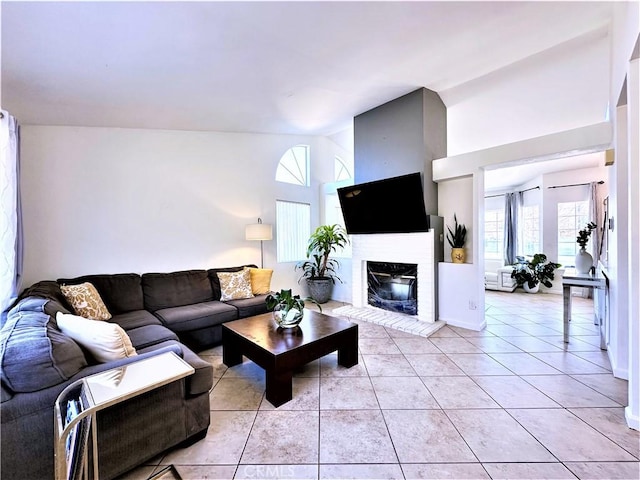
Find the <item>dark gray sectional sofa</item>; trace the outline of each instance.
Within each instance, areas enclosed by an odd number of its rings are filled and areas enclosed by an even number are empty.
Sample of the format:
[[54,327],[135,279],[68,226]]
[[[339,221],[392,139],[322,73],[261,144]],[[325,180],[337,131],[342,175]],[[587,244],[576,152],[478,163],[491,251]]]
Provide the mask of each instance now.
[[[1,476],[13,480],[54,479],[54,402],[64,388],[78,379],[167,351],[173,351],[195,368],[195,374],[183,380],[152,391],[100,412],[97,417],[100,479],[109,480],[139,465],[167,449],[180,444],[193,442],[205,437],[210,422],[209,393],[212,386],[212,366],[193,352],[221,343],[221,323],[267,311],[264,295],[221,303],[217,271],[241,271],[241,266],[226,269],[194,270],[166,273],[89,275],[77,278],[38,282],[25,290],[10,311],[0,333],[1,388]],[[59,289],[61,284],[77,284],[89,281],[94,285],[112,316],[110,322],[118,323],[127,333],[137,351],[137,356],[97,365],[92,357],[56,327],[56,312],[74,313]]]

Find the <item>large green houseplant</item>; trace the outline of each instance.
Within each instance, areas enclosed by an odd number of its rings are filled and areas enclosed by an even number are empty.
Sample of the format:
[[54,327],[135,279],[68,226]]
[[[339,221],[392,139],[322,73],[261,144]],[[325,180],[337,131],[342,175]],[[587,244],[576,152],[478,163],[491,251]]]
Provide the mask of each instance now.
[[510,276],[515,279],[518,285],[523,287],[528,293],[537,293],[540,283],[549,288],[553,287],[551,282],[554,278],[554,271],[562,265],[548,261],[546,255],[541,253],[537,253],[529,260],[522,257],[517,257],[518,262],[514,264],[514,269]]
[[346,231],[342,226],[336,224],[332,225],[323,225],[318,227],[309,238],[307,250],[307,260],[297,264],[295,268],[303,270],[299,281],[305,279],[309,290],[309,294],[318,304],[325,303],[330,299],[332,288],[336,280],[343,281],[336,275],[336,270],[339,266],[338,260],[330,257],[331,253],[343,248],[349,243]]

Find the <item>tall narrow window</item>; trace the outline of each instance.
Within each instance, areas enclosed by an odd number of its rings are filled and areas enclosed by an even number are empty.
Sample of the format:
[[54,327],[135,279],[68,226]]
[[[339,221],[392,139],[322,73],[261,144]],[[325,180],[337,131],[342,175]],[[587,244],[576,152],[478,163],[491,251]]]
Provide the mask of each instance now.
[[579,247],[576,241],[578,231],[586,226],[588,222],[588,201],[581,201],[577,202],[564,202],[558,203],[558,262],[565,267],[571,267],[575,265],[575,256]]
[[282,156],[278,165],[276,173],[276,181],[304,186],[309,186],[309,177],[308,173],[309,167],[309,145],[296,145],[285,152]]
[[341,157],[335,156],[334,161],[334,173],[335,181],[339,181],[348,180],[353,177],[350,169]]
[[276,201],[277,262],[292,262],[302,260],[306,258],[306,252],[307,244],[310,234],[310,205],[308,204],[284,201]]
[[541,252],[540,247],[539,205],[529,205],[522,208],[521,238],[522,242],[521,254],[526,256]]
[[504,209],[498,209],[494,210],[485,210],[485,223],[484,242],[485,258],[492,259],[502,260],[503,258],[504,221]]

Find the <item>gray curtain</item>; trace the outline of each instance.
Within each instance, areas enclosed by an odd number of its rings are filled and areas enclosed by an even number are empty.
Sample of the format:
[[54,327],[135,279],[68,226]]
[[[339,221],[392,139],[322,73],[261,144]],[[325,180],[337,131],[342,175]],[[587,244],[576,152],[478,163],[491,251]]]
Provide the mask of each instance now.
[[505,265],[510,265],[516,263],[518,230],[518,218],[523,196],[522,192],[505,193],[504,235],[504,242],[503,246],[504,256],[504,261]]
[[20,149],[19,126],[17,120],[6,111],[2,111],[2,118],[0,118],[0,141],[1,145],[0,172],[0,195],[1,199],[0,220],[0,280],[1,284],[0,293],[0,324],[4,324],[6,313],[5,311],[16,298],[20,290],[23,270],[23,238],[22,215],[20,192]]

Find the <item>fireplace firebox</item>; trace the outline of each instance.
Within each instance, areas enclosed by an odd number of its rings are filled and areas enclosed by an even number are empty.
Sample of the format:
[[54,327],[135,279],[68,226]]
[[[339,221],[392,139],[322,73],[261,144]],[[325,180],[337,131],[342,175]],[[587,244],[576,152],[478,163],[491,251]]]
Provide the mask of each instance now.
[[367,261],[368,303],[373,306],[390,311],[412,315],[418,315],[417,282],[418,264],[377,262]]

